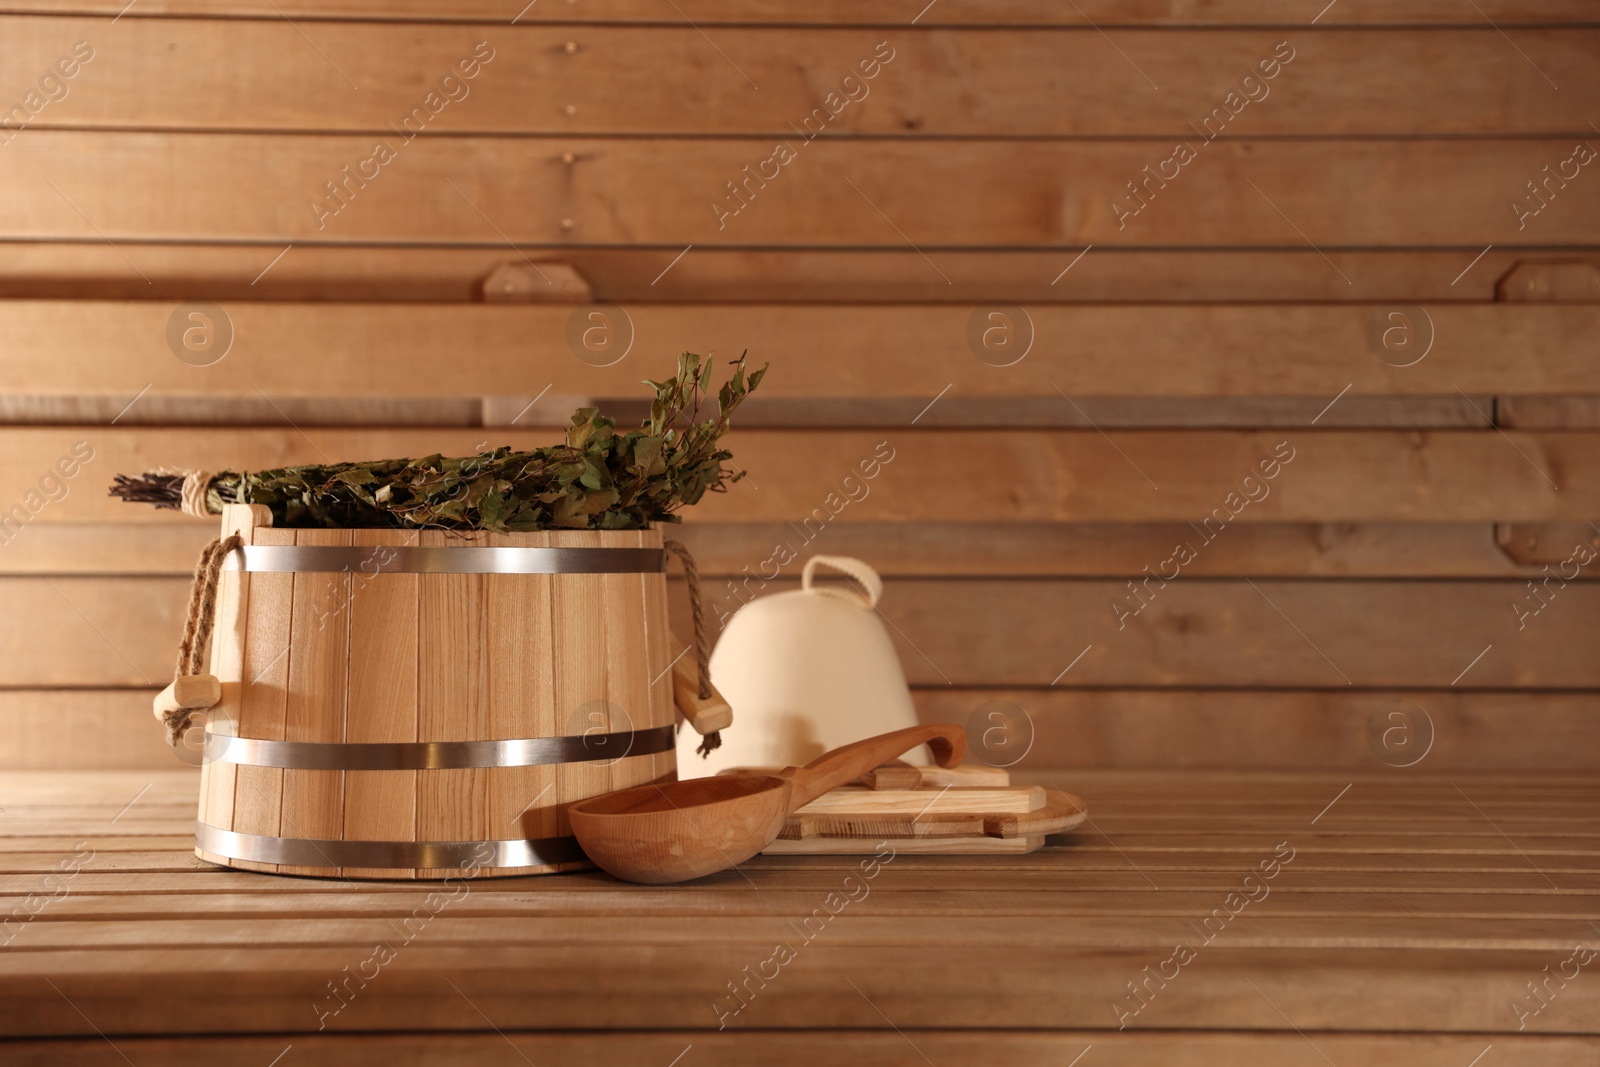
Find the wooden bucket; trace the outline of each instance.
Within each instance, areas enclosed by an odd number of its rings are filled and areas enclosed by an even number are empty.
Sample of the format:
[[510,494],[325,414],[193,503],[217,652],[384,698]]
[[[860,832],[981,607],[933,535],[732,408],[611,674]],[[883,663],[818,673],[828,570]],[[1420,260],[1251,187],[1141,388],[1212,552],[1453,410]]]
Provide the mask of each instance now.
[[542,873],[590,866],[576,845],[564,809],[572,802],[614,789],[676,778],[672,660],[679,650],[669,632],[661,531],[491,533],[379,530],[273,529],[267,508],[232,504],[223,510],[223,536],[238,532],[246,547],[227,561],[219,579],[211,664],[223,691],[205,733],[196,853],[211,863],[271,873],[368,878],[431,878]]

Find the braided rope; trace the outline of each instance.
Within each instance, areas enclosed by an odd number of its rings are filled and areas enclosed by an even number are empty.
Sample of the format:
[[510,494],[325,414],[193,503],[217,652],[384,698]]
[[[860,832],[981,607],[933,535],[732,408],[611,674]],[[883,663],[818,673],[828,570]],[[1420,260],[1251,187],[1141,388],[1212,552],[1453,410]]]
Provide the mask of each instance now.
[[[713,694],[710,679],[709,654],[698,569],[691,553],[683,543],[669,538],[663,540],[663,547],[678,557],[686,577],[694,625],[694,647],[698,672],[698,694],[701,700],[709,700]],[[697,752],[704,758],[721,745],[720,732],[714,731],[703,736]]]
[[[228,554],[242,546],[243,540],[237,533],[226,538],[213,540],[203,549],[194,574],[183,635],[180,642],[174,678],[196,675],[203,672],[203,661],[214,625],[216,596],[221,566]],[[176,747],[188,727],[193,711],[186,709],[176,709],[166,713],[163,719],[169,745]]]

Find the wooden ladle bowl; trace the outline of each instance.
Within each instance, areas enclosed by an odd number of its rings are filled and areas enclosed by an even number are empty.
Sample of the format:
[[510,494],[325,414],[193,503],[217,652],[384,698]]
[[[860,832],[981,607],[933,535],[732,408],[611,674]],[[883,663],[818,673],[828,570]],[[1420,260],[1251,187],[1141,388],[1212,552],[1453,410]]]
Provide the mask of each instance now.
[[580,801],[567,809],[579,845],[593,862],[620,879],[647,884],[671,883],[701,877],[735,866],[762,851],[777,838],[788,815],[835,788],[923,743],[929,745],[940,767],[957,765],[965,753],[965,733],[958,725],[944,724],[904,729],[856,742],[828,753],[804,767],[790,767],[776,774],[734,774],[630,788]]

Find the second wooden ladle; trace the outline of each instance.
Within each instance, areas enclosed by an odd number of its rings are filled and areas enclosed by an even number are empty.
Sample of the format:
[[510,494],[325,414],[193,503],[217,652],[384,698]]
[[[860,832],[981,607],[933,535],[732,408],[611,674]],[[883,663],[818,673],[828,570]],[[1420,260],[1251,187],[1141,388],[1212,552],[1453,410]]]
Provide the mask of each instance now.
[[957,766],[965,753],[965,733],[961,726],[944,724],[908,728],[872,737],[829,752],[804,767],[791,767],[775,774],[731,774],[627,789],[579,801],[567,809],[575,836],[589,858],[612,875],[628,881],[653,884],[679,882],[715,873],[747,860],[776,840],[788,815],[831,790],[925,743],[941,767]]

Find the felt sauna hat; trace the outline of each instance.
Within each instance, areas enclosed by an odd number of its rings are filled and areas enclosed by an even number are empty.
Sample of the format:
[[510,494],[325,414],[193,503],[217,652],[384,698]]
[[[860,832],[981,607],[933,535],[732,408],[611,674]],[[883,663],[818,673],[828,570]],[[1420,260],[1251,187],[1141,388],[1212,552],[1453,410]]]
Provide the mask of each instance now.
[[[766,595],[749,602],[729,619],[710,659],[711,681],[733,708],[735,725],[722,734],[722,746],[703,760],[692,752],[695,743],[686,730],[679,738],[685,749],[679,767],[687,778],[731,768],[800,766],[829,750],[871,735],[918,725],[901,663],[876,608],[884,587],[878,574],[862,560],[817,554],[804,564],[801,589]],[[856,580],[849,585],[813,583],[818,567],[830,567]]]

